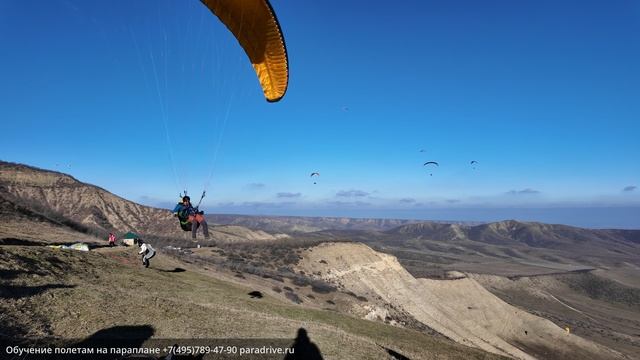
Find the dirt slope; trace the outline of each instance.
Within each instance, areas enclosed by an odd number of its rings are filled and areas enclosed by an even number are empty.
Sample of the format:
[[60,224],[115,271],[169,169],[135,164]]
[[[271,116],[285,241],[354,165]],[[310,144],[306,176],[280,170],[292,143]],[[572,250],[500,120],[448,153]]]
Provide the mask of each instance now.
[[606,270],[588,273],[577,273],[519,278],[513,279],[497,276],[473,274],[472,277],[495,295],[512,304],[569,328],[572,333],[612,348],[636,358],[640,351],[640,289],[610,279]]
[[74,242],[79,241],[93,243],[104,241],[90,234],[85,233],[76,227],[59,219],[53,219],[35,212],[6,199],[0,193],[0,241],[10,241],[15,240],[22,241],[53,242]]
[[542,358],[546,359],[623,358],[620,354],[574,335],[566,333],[563,329],[549,321],[527,313],[504,302],[485,289],[473,279],[443,280],[415,279],[400,265],[395,257],[377,252],[362,244],[335,243],[322,244],[307,251],[304,255],[300,268],[344,288],[352,289],[356,293],[374,301],[390,303],[405,310],[428,326],[457,342],[477,347],[490,352],[520,359]]

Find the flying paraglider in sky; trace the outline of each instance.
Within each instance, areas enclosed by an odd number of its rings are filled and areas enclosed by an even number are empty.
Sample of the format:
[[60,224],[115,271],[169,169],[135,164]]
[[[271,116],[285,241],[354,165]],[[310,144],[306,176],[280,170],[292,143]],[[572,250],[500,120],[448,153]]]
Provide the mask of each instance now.
[[206,6],[233,35],[244,50],[253,67],[267,102],[277,102],[283,98],[287,90],[289,77],[288,56],[282,31],[273,9],[268,0],[245,0],[239,1],[217,0],[201,0],[202,4]]
[[[312,179],[314,176],[318,177],[321,175],[317,172],[312,172],[310,176]],[[315,184],[316,184],[315,180],[314,183]]]
[[476,168],[474,165],[478,163],[477,161],[473,160],[470,162],[470,166],[471,165],[473,169],[477,169]]
[[[433,161],[428,161],[430,162],[425,162],[423,166],[432,165],[436,165],[434,166],[439,167],[439,164],[437,162]],[[434,174],[430,173],[430,177],[431,176]]]

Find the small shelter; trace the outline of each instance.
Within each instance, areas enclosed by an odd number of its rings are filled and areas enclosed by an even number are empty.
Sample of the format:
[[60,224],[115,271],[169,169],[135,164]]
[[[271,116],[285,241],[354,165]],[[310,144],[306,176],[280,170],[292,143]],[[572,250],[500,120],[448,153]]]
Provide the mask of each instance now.
[[128,246],[133,246],[136,244],[134,243],[135,239],[141,238],[139,236],[139,235],[131,231],[129,231],[123,236],[122,243]]

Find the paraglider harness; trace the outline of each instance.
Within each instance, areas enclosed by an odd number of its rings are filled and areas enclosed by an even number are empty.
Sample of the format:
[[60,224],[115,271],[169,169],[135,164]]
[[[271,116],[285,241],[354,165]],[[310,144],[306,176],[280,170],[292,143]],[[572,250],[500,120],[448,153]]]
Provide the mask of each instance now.
[[[189,215],[196,214],[204,214],[204,211],[199,211],[199,207],[204,197],[205,197],[206,191],[203,191],[200,199],[196,207],[185,207],[181,202],[175,207],[181,206],[181,208],[176,214],[179,220],[181,229],[185,231],[192,231],[192,223],[189,219]],[[187,195],[186,189],[183,194],[178,195],[182,198]],[[195,213],[192,211],[195,210]]]

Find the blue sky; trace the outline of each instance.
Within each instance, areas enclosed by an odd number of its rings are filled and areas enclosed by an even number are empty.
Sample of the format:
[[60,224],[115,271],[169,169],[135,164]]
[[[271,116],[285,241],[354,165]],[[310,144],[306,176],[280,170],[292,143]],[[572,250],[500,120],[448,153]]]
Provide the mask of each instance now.
[[[599,227],[640,227],[640,65],[640,4],[635,1],[485,1],[407,1],[394,5],[365,1],[272,1],[285,35],[290,64],[290,86],[283,101],[273,104],[265,102],[251,66],[233,37],[198,1],[135,1],[127,2],[7,0],[0,2],[0,106],[0,159],[69,173],[80,180],[95,184],[131,200],[157,206],[170,206],[185,187],[193,195],[207,188],[206,211],[257,214],[362,216],[488,221],[510,218]],[[441,166],[430,171],[421,165],[427,161],[438,161]],[[312,180],[308,174],[320,171],[320,178]]]

